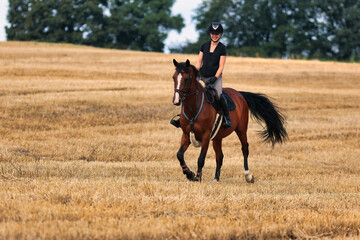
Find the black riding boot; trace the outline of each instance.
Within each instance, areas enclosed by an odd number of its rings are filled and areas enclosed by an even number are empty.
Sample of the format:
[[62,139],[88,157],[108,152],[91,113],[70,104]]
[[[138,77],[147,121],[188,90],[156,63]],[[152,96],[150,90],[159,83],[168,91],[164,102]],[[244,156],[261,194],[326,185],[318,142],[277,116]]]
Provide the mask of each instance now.
[[[180,114],[177,115],[171,119],[170,123],[176,127],[176,128],[180,128],[181,127],[180,124],[180,118],[179,118]],[[179,119],[175,119],[176,118],[177,118]]]
[[231,120],[229,114],[228,105],[226,100],[223,94],[221,94],[220,97],[219,101],[224,114],[224,124],[223,122],[224,128],[226,128],[231,127],[232,125]]

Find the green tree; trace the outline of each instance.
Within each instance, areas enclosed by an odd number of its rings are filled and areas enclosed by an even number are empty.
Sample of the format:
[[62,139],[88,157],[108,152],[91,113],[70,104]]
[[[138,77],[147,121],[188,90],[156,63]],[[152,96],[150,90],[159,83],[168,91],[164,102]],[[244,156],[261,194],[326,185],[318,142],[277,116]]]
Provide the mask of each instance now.
[[159,0],[155,1],[145,0],[138,0],[128,1],[114,0],[111,2],[110,11],[111,15],[109,33],[111,37],[109,44],[111,47],[150,51],[162,51],[164,47],[164,41],[167,36],[167,32],[172,29],[180,30],[184,26],[182,17],[180,15],[172,16],[170,9],[174,1],[170,0]]
[[[227,45],[228,53],[232,55],[269,57],[300,57],[345,60],[360,60],[360,0],[312,0],[308,1],[292,0],[244,0],[240,1],[230,0],[211,0],[203,2],[197,10],[197,15],[194,19],[198,22],[196,26],[200,35],[199,41],[182,47],[183,52],[197,52],[201,43],[209,39],[206,29],[210,22],[217,20],[223,23],[225,30],[222,40]],[[178,48],[174,50],[181,52]]]
[[242,1],[222,0],[215,0],[211,1],[204,1],[197,10],[198,15],[194,18],[197,22],[196,26],[200,35],[198,42],[184,46],[184,52],[195,52],[196,46],[209,39],[206,29],[209,24],[214,21],[221,21],[225,27],[225,31],[222,39],[226,44],[229,53],[233,55],[257,56],[272,57],[280,57],[286,55],[287,46],[286,41],[291,30],[289,23],[289,19],[291,15],[292,4],[279,0],[265,1],[267,0],[252,1],[246,0]]
[[[260,1],[251,1],[237,2],[226,12],[228,13],[225,17],[225,23],[230,29],[229,38],[229,46],[234,52],[239,51],[243,54],[248,56],[281,57],[287,55],[287,42],[291,29],[290,20],[293,13],[293,5],[289,2],[278,0],[273,0],[269,1],[263,0]],[[234,15],[237,21],[232,21]]]
[[[219,21],[223,19],[225,13],[229,7],[233,4],[231,0],[222,0],[218,1],[203,1],[196,10],[196,14],[193,19],[197,22],[196,27],[197,31],[199,35],[198,39],[195,41],[188,42],[183,45],[170,47],[170,52],[183,53],[198,53],[200,49],[201,44],[205,42],[210,40],[209,35],[207,29],[211,22]],[[224,40],[229,39],[229,37],[223,38],[221,39]],[[228,32],[225,32],[225,36],[227,36]]]
[[91,45],[95,46],[128,49],[151,51],[163,51],[164,43],[168,30],[173,29],[180,31],[184,25],[181,15],[171,16],[170,9],[174,1],[170,0],[158,0],[154,1],[144,0],[32,0],[10,0],[9,5],[8,20],[11,26],[6,28],[7,36],[8,40],[14,40],[27,41],[31,40],[53,42],[62,42]]
[[359,49],[360,47],[360,0],[336,0],[332,1],[324,0],[322,1],[315,1],[315,7],[317,8],[317,12],[321,14],[318,18],[321,22],[317,37],[321,44],[317,44],[316,51],[323,55],[333,59],[344,60],[349,60],[352,56],[357,59],[360,59]]
[[40,0],[9,0],[9,6],[8,19],[11,27],[6,28],[7,36],[8,40],[32,40],[54,42],[65,42],[79,44],[83,44],[87,42],[87,34],[95,32],[96,28],[102,24],[103,16],[103,11],[102,6],[106,7],[106,1],[86,0],[50,0],[46,1]]
[[30,40],[26,31],[26,27],[25,23],[27,18],[27,13],[30,5],[29,1],[19,0],[11,0],[13,1],[9,1],[9,9],[8,13],[7,18],[10,24],[10,27],[5,27],[7,35],[7,39],[10,40]]

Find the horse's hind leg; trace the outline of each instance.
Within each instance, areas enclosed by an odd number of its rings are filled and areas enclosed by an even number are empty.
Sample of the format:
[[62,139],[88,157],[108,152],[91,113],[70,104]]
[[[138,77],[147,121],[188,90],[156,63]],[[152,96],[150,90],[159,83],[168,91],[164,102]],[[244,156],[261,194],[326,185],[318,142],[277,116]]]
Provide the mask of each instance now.
[[218,181],[219,181],[221,168],[222,167],[223,159],[222,144],[222,139],[215,139],[217,140],[213,140],[213,148],[216,154],[216,163],[215,180]]
[[182,168],[183,174],[186,175],[187,179],[193,181],[195,177],[195,175],[188,167],[184,159],[184,154],[188,147],[189,147],[190,143],[189,135],[183,134],[182,136],[180,149],[178,150],[177,157],[180,163],[180,165]]
[[244,131],[236,130],[236,132],[241,142],[242,147],[242,151],[244,159],[244,174],[245,178],[248,183],[254,183],[255,180],[253,175],[251,175],[248,166],[249,147],[248,141],[247,143],[247,137],[246,130]]

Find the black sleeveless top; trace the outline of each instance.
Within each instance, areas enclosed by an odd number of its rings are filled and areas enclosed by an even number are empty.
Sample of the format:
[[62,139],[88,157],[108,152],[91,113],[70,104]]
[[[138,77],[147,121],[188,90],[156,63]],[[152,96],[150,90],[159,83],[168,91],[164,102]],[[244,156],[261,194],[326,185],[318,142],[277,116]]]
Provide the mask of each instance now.
[[205,77],[214,77],[219,67],[220,57],[221,56],[226,56],[226,49],[225,45],[220,42],[219,43],[215,49],[214,52],[210,53],[210,49],[211,41],[209,41],[204,43],[201,47],[200,51],[203,52],[203,64],[200,70],[201,75]]

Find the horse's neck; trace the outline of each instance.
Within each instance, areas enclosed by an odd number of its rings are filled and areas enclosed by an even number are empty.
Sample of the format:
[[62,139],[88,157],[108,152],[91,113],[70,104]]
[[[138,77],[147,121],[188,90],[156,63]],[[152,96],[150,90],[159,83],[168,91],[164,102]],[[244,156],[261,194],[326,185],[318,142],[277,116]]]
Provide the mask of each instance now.
[[189,93],[194,93],[185,99],[185,107],[189,107],[194,111],[199,106],[201,102],[202,94],[203,89],[201,85],[196,78],[196,76],[193,76],[193,80],[194,79],[189,90]]
[[198,80],[197,79],[195,75],[192,85],[193,91],[197,91],[201,92],[202,90],[202,86]]

